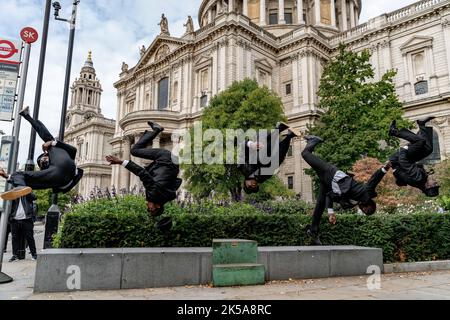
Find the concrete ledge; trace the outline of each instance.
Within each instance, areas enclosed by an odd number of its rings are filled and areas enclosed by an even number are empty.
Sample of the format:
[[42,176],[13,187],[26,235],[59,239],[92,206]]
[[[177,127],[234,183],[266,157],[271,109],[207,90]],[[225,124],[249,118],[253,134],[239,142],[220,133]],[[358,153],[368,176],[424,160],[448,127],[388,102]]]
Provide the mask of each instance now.
[[[34,291],[37,293],[100,290],[135,289],[207,284],[212,283],[212,268],[213,252],[212,248],[154,248],[152,249],[75,249],[45,250],[38,258]],[[382,250],[349,246],[339,247],[259,247],[258,252],[258,263],[264,265],[266,272],[265,281],[297,279],[307,279],[343,276],[356,276],[367,275],[369,266],[377,266],[383,271]]]
[[450,260],[445,261],[436,261],[426,262],[408,263],[386,264],[384,266],[384,271],[386,274],[391,273],[398,273],[419,272],[442,271],[450,270]]

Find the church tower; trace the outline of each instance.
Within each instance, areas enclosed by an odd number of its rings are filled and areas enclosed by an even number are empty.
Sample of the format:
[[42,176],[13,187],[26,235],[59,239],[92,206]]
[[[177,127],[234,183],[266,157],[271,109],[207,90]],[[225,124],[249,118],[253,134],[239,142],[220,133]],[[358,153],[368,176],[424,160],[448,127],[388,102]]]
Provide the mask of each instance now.
[[102,88],[99,80],[97,77],[92,58],[92,52],[89,52],[87,59],[80,73],[80,77],[75,80],[71,89],[72,94],[71,103],[68,109],[66,121],[66,129],[65,138],[68,143],[76,147],[78,151],[77,156],[77,165],[85,171],[84,176],[78,187],[78,193],[85,198],[90,196],[92,192],[97,193],[98,189],[104,190],[110,186],[111,176],[111,168],[104,160],[105,155],[111,154],[111,146],[109,142],[113,136],[115,128],[115,121],[104,117],[101,112],[101,100]]

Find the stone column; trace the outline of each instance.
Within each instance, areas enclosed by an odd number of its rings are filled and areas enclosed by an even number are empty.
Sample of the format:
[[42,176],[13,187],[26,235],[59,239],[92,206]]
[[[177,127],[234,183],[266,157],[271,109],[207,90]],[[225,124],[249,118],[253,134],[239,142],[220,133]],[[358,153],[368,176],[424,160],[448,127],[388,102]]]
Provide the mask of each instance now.
[[[448,18],[444,18],[442,22],[442,25],[444,33],[444,40],[446,51],[447,62],[448,74],[449,74],[448,79],[450,81],[450,22]],[[450,82],[449,83],[450,86]]]
[[229,0],[229,4],[228,5],[230,14],[232,11],[233,13],[235,9],[235,5],[234,1],[236,0]]
[[244,16],[248,16],[248,0],[243,0],[243,14]]
[[306,22],[304,20],[303,17],[303,0],[297,0],[297,20],[298,24],[302,24]]
[[331,22],[332,27],[336,27],[336,10],[335,1],[337,0],[330,0]]
[[346,31],[348,28],[348,24],[347,7],[347,0],[341,0],[341,8],[342,22],[342,31]]
[[160,135],[158,136],[153,140],[152,144],[152,148],[156,149],[159,148],[160,148]]
[[261,26],[265,26],[266,24],[266,0],[260,0],[260,24]]
[[350,0],[350,28],[354,28],[356,25],[355,15],[355,11],[354,0]]
[[208,11],[208,24],[212,23],[213,20],[212,15],[212,10],[211,7]]
[[320,25],[321,23],[321,15],[320,4],[320,0],[315,0],[314,9],[315,7],[315,23],[316,25]]
[[310,99],[309,98],[309,74],[308,67],[309,69],[308,62],[308,55],[305,51],[300,54],[301,70],[302,87],[303,105],[303,111],[308,110],[309,110]]
[[278,23],[281,24],[286,24],[285,17],[285,6],[284,0],[279,0],[279,19]]
[[294,101],[293,106],[294,112],[299,111],[300,107],[299,94],[299,59],[298,54],[297,54],[292,57],[293,78],[293,85],[292,83],[293,89],[293,99]]

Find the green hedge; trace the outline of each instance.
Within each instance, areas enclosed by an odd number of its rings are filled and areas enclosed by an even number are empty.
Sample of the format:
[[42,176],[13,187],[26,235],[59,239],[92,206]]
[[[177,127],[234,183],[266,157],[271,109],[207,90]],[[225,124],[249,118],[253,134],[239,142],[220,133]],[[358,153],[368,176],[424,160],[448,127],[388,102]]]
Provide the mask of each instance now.
[[[143,199],[128,197],[115,202],[104,200],[77,206],[72,213],[66,214],[54,243],[58,248],[105,248],[128,247],[210,247],[214,238],[236,238],[256,240],[260,246],[296,246],[309,245],[309,240],[305,234],[305,229],[311,222],[311,217],[303,212],[294,214],[288,210],[282,213],[269,213],[249,204],[238,204],[222,207],[213,204],[208,205],[180,207],[173,204],[167,208],[166,214],[172,216],[176,224],[173,229],[167,236],[154,229],[154,221],[147,216]],[[321,236],[324,244],[335,245],[353,245],[383,248],[385,262],[424,261],[450,259],[450,215],[423,213],[410,215],[377,215],[370,217],[354,215],[340,215],[338,224],[334,226],[329,225],[325,216],[322,224]]]

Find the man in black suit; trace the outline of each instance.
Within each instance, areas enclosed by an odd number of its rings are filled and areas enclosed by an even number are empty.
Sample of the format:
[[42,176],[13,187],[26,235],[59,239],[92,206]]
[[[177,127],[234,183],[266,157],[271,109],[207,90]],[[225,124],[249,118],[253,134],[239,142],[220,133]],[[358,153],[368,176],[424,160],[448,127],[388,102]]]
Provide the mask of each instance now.
[[28,195],[13,201],[10,219],[13,254],[10,263],[19,260],[20,234],[22,234],[28,244],[33,261],[37,260],[37,253],[34,235],[34,218],[36,214],[36,207],[35,202],[38,198],[32,193]]
[[304,159],[318,175],[320,180],[320,188],[314,213],[312,225],[309,227],[307,232],[314,245],[321,245],[319,234],[319,229],[320,223],[324,210],[328,208],[329,219],[330,223],[334,225],[337,221],[333,208],[333,203],[339,203],[343,209],[347,210],[358,206],[367,215],[372,215],[376,212],[377,206],[373,199],[377,197],[376,188],[389,170],[389,166],[387,165],[376,172],[366,184],[355,181],[352,177],[341,171],[336,167],[324,161],[312,153],[317,145],[323,142],[321,138],[313,136],[308,136],[304,138],[308,141],[306,148],[301,154]]
[[178,178],[179,168],[178,159],[169,151],[164,149],[148,148],[148,145],[165,129],[153,122],[148,122],[153,131],[146,131],[142,138],[131,148],[131,154],[136,157],[154,161],[148,166],[143,168],[132,161],[126,160],[122,160],[113,156],[107,156],[106,159],[111,165],[121,165],[140,178],[146,190],[147,210],[154,218],[163,215],[165,204],[176,199],[177,191],[181,186],[182,180]]
[[[291,128],[286,123],[278,123],[274,133],[270,133],[261,138],[266,143],[256,142],[246,140],[241,150],[241,159],[238,168],[245,178],[243,189],[247,194],[251,194],[259,192],[259,186],[274,176],[279,168],[285,160],[293,138],[302,136],[298,130]],[[286,137],[281,141],[279,142],[280,134],[288,130]],[[261,154],[264,150],[268,161],[263,161]],[[279,144],[272,148],[273,144],[275,141]]]
[[433,132],[432,128],[425,125],[434,118],[433,116],[426,119],[417,121],[420,130],[417,135],[406,129],[398,130],[395,121],[392,123],[389,134],[394,137],[400,138],[410,142],[407,146],[403,147],[390,158],[390,160],[396,180],[397,186],[411,186],[420,189],[427,197],[435,197],[439,196],[439,187],[438,183],[430,178],[423,165],[418,163],[433,153]]
[[76,166],[75,161],[77,149],[63,142],[56,141],[41,121],[35,120],[30,116],[28,107],[20,112],[20,115],[29,122],[37,133],[45,143],[43,147],[44,154],[40,155],[37,161],[40,171],[20,171],[13,174],[9,175],[0,167],[0,175],[16,188],[0,195],[3,200],[11,201],[30,194],[34,190],[38,190],[53,189],[53,193],[66,193],[73,189],[79,182],[83,175],[83,170]]

